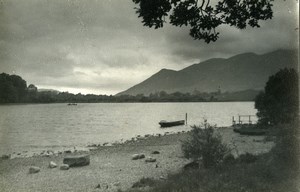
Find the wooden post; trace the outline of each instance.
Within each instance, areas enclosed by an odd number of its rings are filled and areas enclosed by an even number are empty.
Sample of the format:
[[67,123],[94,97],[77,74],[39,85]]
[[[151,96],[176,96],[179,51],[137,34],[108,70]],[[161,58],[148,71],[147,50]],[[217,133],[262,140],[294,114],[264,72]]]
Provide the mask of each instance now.
[[232,124],[235,125],[234,115],[233,117],[232,115]]
[[185,123],[187,126],[187,114],[186,112],[185,119]]
[[249,115],[249,124],[252,124],[251,119],[251,115]]
[[240,115],[239,116],[239,124],[241,124]]

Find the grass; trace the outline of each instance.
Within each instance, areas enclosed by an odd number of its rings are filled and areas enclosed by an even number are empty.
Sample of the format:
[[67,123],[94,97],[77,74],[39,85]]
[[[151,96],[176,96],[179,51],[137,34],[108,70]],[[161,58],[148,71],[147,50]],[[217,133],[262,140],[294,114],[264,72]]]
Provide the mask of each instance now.
[[[218,166],[210,168],[206,168],[202,167],[198,169],[190,170],[183,170],[180,172],[175,174],[169,175],[166,180],[144,178],[136,183],[142,183],[142,188],[136,187],[129,189],[128,192],[139,192],[143,191],[156,192],[283,192],[300,192],[299,161],[299,143],[297,133],[291,131],[299,129],[289,129],[290,125],[285,127],[281,127],[280,129],[287,133],[284,137],[282,132],[277,138],[276,146],[268,153],[259,155],[245,154],[235,159],[230,159],[230,161],[226,161]],[[145,188],[145,182],[147,187]]]
[[142,187],[149,186],[148,188],[143,188],[135,187],[128,190],[128,192],[138,192],[142,191],[159,192],[259,192],[283,192],[281,191],[290,192],[298,192],[299,190],[297,185],[299,180],[297,173],[286,170],[280,166],[274,164],[269,154],[259,156],[257,161],[250,163],[241,162],[238,158],[234,163],[223,165],[219,167],[211,169],[204,169],[204,168],[188,171],[183,171],[179,173],[171,175],[170,174],[166,180],[161,180],[147,179],[143,178],[139,183],[145,183],[145,179],[150,185],[141,184]]

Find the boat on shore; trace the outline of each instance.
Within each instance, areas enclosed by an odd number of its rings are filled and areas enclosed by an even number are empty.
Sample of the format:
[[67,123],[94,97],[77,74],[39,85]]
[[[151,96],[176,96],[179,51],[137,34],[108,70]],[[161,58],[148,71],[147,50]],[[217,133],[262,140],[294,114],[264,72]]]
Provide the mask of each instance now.
[[185,120],[173,121],[167,121],[163,120],[159,122],[160,126],[163,127],[169,127],[183,125],[185,124]]

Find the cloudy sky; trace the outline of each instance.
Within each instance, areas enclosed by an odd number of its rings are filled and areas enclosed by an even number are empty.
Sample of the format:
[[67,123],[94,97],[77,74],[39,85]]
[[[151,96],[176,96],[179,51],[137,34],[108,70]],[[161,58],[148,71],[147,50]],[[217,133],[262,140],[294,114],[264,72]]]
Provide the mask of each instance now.
[[274,7],[274,19],[260,22],[261,28],[241,30],[226,26],[220,28],[221,35],[218,41],[208,45],[201,41],[193,40],[188,34],[188,28],[178,28],[167,25],[162,29],[154,30],[143,26],[139,17],[135,14],[134,5],[131,0],[4,0],[0,0],[0,72],[21,75],[29,84],[33,83],[40,88],[50,88],[75,93],[114,94],[124,90],[142,81],[163,68],[178,70],[190,65],[215,57],[221,57],[226,58],[244,52],[253,52],[260,54],[279,49],[290,49],[298,47],[298,28],[299,8],[298,0],[275,0]]

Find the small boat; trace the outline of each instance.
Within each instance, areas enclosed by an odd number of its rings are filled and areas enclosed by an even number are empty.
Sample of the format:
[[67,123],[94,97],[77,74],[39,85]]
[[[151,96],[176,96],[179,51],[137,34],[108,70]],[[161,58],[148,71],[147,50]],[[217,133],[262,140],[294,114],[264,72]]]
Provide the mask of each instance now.
[[69,107],[71,105],[77,105],[77,103],[68,103]]
[[169,127],[183,125],[185,124],[185,120],[173,121],[167,121],[163,120],[159,122],[160,126],[163,127]]

